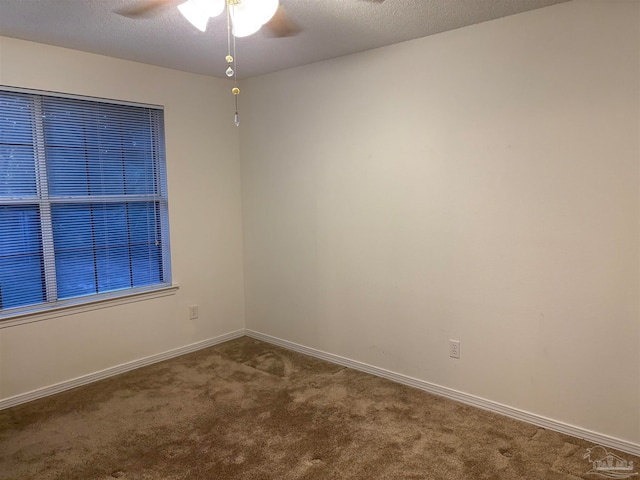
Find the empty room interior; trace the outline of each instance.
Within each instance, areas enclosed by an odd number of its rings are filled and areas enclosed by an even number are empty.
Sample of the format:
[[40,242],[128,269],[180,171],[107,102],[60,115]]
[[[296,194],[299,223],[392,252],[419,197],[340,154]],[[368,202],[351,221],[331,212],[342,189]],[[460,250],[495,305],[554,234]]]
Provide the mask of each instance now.
[[[158,15],[134,19],[113,12],[126,1],[59,2],[60,12],[84,11],[74,20],[36,13],[45,2],[0,2],[0,95],[34,95],[103,100],[162,111],[167,213],[162,286],[82,301],[44,303],[34,308],[4,306],[0,323],[0,446],[0,478],[292,478],[549,478],[594,478],[599,464],[583,454],[593,444],[629,461],[626,479],[638,474],[640,450],[640,6],[639,0],[539,1],[535,6],[371,48],[354,40],[354,50],[319,59],[299,54],[336,46],[348,27],[352,39],[384,27],[385,15],[402,34],[403,7],[442,19],[519,2],[366,1],[352,0],[318,2],[312,8],[357,10],[361,22],[345,24],[338,13],[323,20],[337,24],[320,45],[305,10],[315,2],[279,1],[301,28],[297,37],[273,38],[261,34],[229,41],[224,13],[203,33],[186,23],[172,5]],[[154,466],[129,463],[82,475],[77,465],[100,461],[81,456],[60,468],[65,452],[59,431],[52,457],[61,461],[35,473],[25,465],[52,433],[26,441],[28,430],[49,432],[46,414],[68,419],[99,412],[105,396],[98,394],[76,411],[55,414],[52,408],[103,384],[110,388],[149,369],[161,376],[164,362],[180,361],[198,370],[211,405],[229,393],[215,384],[235,380],[219,372],[235,361],[243,375],[266,382],[303,382],[305,370],[342,383],[351,374],[364,375],[340,390],[314,380],[341,408],[348,408],[350,392],[366,392],[365,382],[390,382],[376,388],[409,403],[417,395],[449,403],[458,414],[491,415],[492,423],[515,422],[532,435],[550,431],[560,458],[540,472],[519,471],[513,464],[535,449],[523,440],[499,461],[457,462],[472,448],[463,443],[441,454],[452,457],[446,474],[433,465],[423,468],[402,440],[396,453],[377,452],[374,471],[328,447],[321,458],[303,452],[287,466],[251,467],[239,447],[229,465],[218,457],[189,472],[154,476]],[[1,192],[12,173],[6,144],[0,153],[0,216],[23,202]],[[200,70],[182,67],[179,40],[199,46]],[[372,448],[354,428],[342,452]],[[133,36],[120,35],[108,53],[100,49],[112,25]],[[7,298],[17,279],[8,268],[0,271],[0,285]],[[462,443],[474,428],[450,428],[447,441]],[[141,37],[161,23],[162,49]],[[290,414],[312,396],[308,393],[291,396]],[[216,365],[211,379],[190,355]],[[91,9],[100,10],[104,23],[84,24]],[[282,364],[281,374],[268,376],[267,360]],[[76,26],[88,44],[72,44]],[[374,407],[360,411],[363,423],[372,419]],[[237,64],[237,78],[227,78],[224,69]],[[55,274],[64,275],[64,261],[56,259]],[[146,58],[128,54],[136,50],[152,49]],[[266,434],[256,413],[255,435]],[[255,400],[240,397],[238,408]],[[178,63],[166,66],[164,53]],[[0,227],[0,239],[13,229]],[[260,451],[276,446],[265,440]]]

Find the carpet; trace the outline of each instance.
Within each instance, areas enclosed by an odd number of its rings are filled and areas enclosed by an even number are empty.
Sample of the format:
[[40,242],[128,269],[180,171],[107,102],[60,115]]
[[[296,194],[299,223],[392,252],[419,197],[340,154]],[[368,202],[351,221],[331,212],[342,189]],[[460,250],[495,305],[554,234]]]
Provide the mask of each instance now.
[[[241,338],[0,412],[0,480],[113,480],[234,480],[301,479],[406,480],[458,480],[501,479],[558,480],[594,478],[589,461],[583,457],[590,443],[475,408],[246,337]],[[639,466],[640,458],[619,454]]]

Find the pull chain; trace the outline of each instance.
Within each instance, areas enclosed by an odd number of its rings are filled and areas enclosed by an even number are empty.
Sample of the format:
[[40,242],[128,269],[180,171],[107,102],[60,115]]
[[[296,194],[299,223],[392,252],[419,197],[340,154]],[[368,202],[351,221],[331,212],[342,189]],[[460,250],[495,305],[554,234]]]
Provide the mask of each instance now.
[[[239,127],[240,124],[240,119],[238,111],[238,96],[240,92],[238,86],[237,74],[234,74],[234,79],[235,85],[231,92],[234,94],[235,100],[235,107],[234,124]],[[233,35],[233,56],[236,57],[236,39]],[[236,61],[236,70],[237,68],[237,59]]]
[[[231,89],[235,99],[235,105],[234,124],[239,127],[240,121],[238,110],[238,96],[240,92],[238,87],[237,74],[236,45],[236,40],[234,35],[232,35],[231,26],[231,16],[230,9],[234,7],[236,0],[226,0],[228,41],[228,52],[226,59],[228,66],[226,73],[227,77],[234,79],[234,87]],[[233,56],[231,52],[232,44],[233,40]],[[231,66],[235,60],[235,69]]]

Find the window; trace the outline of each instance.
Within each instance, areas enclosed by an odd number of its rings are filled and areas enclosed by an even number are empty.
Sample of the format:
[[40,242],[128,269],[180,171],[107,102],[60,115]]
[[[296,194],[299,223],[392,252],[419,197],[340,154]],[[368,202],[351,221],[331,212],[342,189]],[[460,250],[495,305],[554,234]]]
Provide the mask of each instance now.
[[171,284],[163,113],[160,108],[12,90],[0,89],[0,317],[6,317],[25,312],[164,287]]

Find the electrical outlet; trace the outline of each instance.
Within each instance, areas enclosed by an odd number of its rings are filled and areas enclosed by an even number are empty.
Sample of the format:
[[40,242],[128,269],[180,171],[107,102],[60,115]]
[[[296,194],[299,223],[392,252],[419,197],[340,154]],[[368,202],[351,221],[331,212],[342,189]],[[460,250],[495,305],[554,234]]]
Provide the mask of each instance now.
[[450,340],[449,343],[449,347],[450,357],[453,358],[459,359],[460,357],[460,341],[458,340]]
[[194,320],[198,318],[199,313],[198,309],[198,305],[191,305],[189,308],[189,316],[190,320]]

